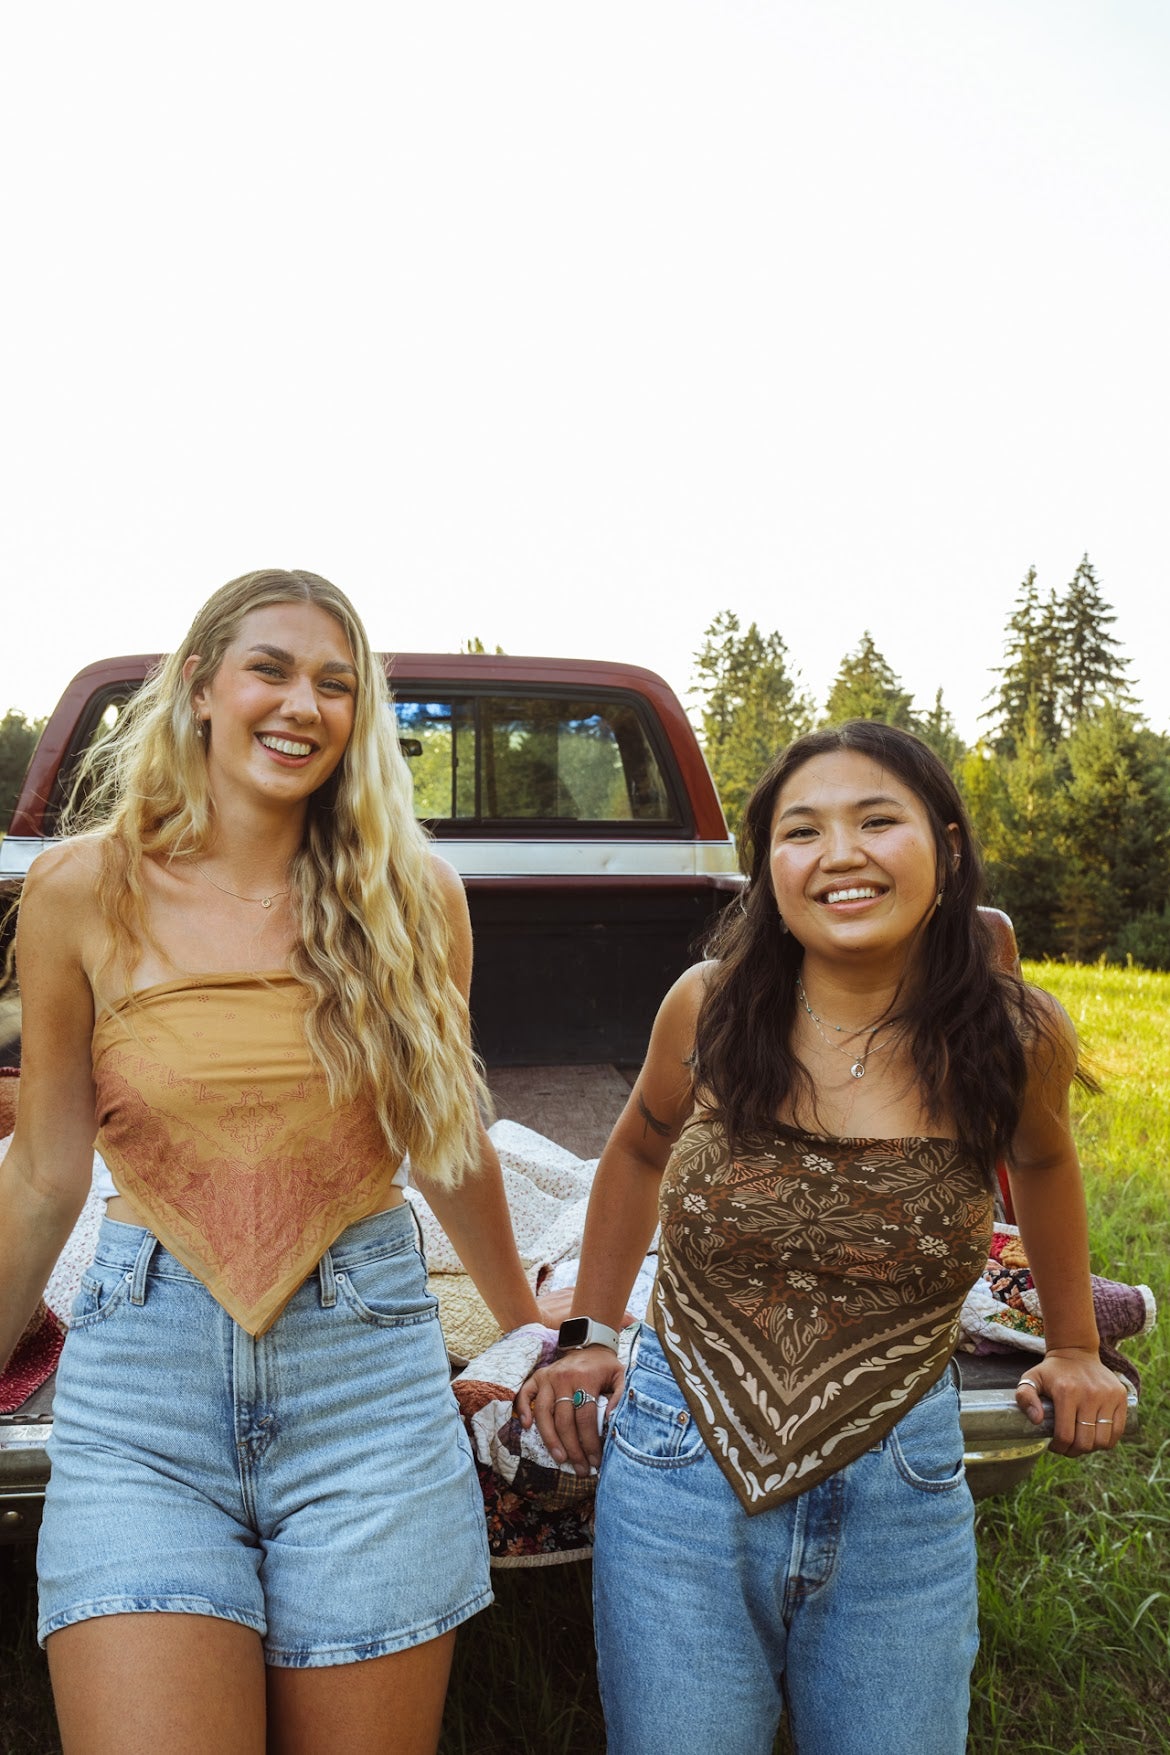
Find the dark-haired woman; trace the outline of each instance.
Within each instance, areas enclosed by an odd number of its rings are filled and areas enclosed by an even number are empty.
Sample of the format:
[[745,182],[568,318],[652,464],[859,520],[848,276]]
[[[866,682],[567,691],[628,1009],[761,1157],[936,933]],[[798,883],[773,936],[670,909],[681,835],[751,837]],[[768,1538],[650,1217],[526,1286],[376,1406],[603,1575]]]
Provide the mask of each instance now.
[[595,1605],[600,1677],[611,1755],[767,1755],[785,1702],[799,1755],[959,1755],[965,1746],[970,1670],[977,1646],[975,1552],[951,1360],[961,1302],[987,1256],[993,1165],[1002,1154],[1045,1317],[1048,1352],[1020,1386],[1020,1407],[1039,1421],[1041,1395],[1055,1404],[1055,1450],[1073,1456],[1112,1446],[1124,1429],[1125,1390],[1100,1361],[1089,1284],[1084,1202],[1067,1103],[1077,1064],[1073,1029],[1053,998],[995,970],[977,907],[982,879],[965,810],[944,765],[913,735],[860,720],[798,740],[763,775],[746,812],[749,883],[743,907],[726,915],[710,960],[684,974],[662,1003],[643,1070],[599,1166],[573,1313],[597,1325],[565,1338],[588,1340],[521,1388],[520,1411],[580,1473],[602,1462],[594,1398],[618,1396],[622,1381],[609,1340],[658,1217],[662,1226],[656,1287],[610,1427],[598,1489]]

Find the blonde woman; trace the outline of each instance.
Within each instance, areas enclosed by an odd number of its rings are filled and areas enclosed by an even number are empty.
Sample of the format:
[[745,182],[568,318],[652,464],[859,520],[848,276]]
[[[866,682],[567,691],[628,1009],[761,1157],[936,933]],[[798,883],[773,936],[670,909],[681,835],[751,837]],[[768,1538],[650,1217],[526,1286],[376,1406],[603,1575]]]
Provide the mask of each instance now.
[[201,609],[186,639],[128,710],[111,755],[95,759],[87,830],[39,858],[27,881],[16,944],[24,1005],[23,1079],[17,1135],[0,1172],[0,1356],[8,1356],[87,1192],[95,1131],[117,1187],[62,1357],[40,1557],[41,1621],[66,1755],[151,1749],[317,1755],[325,1747],[419,1755],[436,1747],[456,1625],[490,1602],[482,1500],[447,1378],[445,1352],[403,1186],[405,1156],[503,1328],[538,1318],[512,1239],[498,1166],[480,1122],[467,1010],[472,943],[462,886],[418,829],[382,673],[352,607],[337,589],[311,572],[257,571],[228,584]]

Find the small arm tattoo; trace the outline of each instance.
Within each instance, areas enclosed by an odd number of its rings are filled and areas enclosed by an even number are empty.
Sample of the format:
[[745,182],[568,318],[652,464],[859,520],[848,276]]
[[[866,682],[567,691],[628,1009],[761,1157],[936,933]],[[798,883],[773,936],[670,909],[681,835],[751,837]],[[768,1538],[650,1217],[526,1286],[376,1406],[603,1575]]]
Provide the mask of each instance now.
[[653,1115],[643,1100],[640,1092],[637,1099],[637,1107],[644,1123],[643,1137],[646,1137],[647,1130],[651,1130],[662,1138],[671,1138],[671,1127]]

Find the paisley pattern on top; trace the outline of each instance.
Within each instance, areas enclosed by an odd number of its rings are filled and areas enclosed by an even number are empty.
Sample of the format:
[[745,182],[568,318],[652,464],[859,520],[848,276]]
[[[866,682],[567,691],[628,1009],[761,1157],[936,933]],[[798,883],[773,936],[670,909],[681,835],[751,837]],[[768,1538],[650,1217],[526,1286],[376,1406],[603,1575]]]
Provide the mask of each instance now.
[[748,1513],[762,1510],[812,1487],[879,1442],[940,1375],[956,1345],[960,1305],[986,1259],[992,1224],[992,1192],[978,1166],[951,1140],[834,1139],[784,1127],[730,1155],[722,1126],[698,1117],[683,1131],[666,1168],[660,1194],[661,1242],[652,1306],[657,1333],[705,1440]]
[[366,1101],[331,1109],[325,1079],[310,1055],[303,1028],[305,989],[290,973],[205,975],[152,986],[100,1017],[92,1039],[100,1149],[120,1194],[131,1200],[147,1225],[249,1334],[264,1333],[327,1249],[348,1225],[381,1209],[397,1176],[372,1105]]

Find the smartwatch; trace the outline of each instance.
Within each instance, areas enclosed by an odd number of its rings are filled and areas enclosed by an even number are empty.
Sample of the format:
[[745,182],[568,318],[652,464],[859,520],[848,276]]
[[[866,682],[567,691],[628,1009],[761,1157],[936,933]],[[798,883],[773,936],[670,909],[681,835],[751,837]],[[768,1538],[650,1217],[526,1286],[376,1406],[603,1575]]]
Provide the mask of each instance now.
[[558,1335],[558,1346],[560,1350],[574,1350],[596,1344],[603,1345],[616,1353],[619,1339],[618,1332],[606,1325],[587,1317],[573,1317],[561,1323]]

